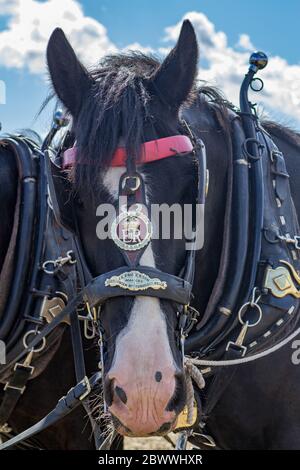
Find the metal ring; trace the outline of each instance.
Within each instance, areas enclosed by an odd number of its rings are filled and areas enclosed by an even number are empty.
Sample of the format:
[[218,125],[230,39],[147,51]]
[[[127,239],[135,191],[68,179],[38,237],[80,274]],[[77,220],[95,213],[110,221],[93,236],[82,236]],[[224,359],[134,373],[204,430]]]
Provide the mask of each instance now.
[[[29,335],[33,334],[33,335],[37,336],[40,332],[35,330],[29,330],[23,337],[23,345],[25,349],[28,349],[27,339]],[[45,348],[46,344],[46,338],[44,337],[40,340],[42,341],[42,345],[38,348],[33,348],[30,350],[36,353],[40,352]]]
[[[238,315],[239,320],[242,325],[244,325],[247,323],[249,328],[253,327],[259,324],[262,318],[262,310],[260,306],[255,302],[252,302],[249,301],[244,304],[244,306],[243,304],[239,310]],[[242,317],[242,314],[250,305],[252,308],[256,308],[259,314],[258,320],[255,322],[251,324],[248,322],[245,322]]]
[[127,183],[131,180],[135,180],[135,184],[133,187],[129,187],[130,191],[135,192],[138,190],[141,184],[141,181],[139,176],[138,175],[135,175],[131,176],[127,176],[123,179],[122,184],[122,189],[124,190],[126,187]]
[[[245,139],[242,145],[243,150],[247,157],[251,160],[256,161],[260,159],[262,154],[262,151],[265,147],[258,139],[254,138],[248,138],[246,139]],[[259,154],[259,156],[252,155],[247,148],[249,143],[256,144],[258,148]]]
[[[255,92],[259,92],[264,88],[264,84],[263,80],[257,77],[256,77],[251,80],[250,85],[251,90]],[[253,83],[258,81],[260,84],[260,88],[257,89],[253,88]]]
[[[263,228],[263,233],[265,238],[267,242],[271,244],[275,244],[279,243],[280,239],[278,237],[277,233],[268,228],[264,229]],[[269,233],[274,235],[274,238],[269,237]]]

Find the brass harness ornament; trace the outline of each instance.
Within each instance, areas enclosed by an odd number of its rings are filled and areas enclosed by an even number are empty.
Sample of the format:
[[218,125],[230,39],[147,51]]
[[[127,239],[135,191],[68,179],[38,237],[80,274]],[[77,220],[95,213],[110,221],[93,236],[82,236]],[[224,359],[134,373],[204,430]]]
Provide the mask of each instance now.
[[270,268],[267,269],[265,278],[264,287],[268,289],[275,297],[279,298],[283,298],[288,295],[292,295],[296,298],[300,298],[300,291],[296,288],[295,281],[299,287],[300,285],[300,277],[295,268],[291,264],[284,260],[279,261],[286,266],[278,266],[276,269]]

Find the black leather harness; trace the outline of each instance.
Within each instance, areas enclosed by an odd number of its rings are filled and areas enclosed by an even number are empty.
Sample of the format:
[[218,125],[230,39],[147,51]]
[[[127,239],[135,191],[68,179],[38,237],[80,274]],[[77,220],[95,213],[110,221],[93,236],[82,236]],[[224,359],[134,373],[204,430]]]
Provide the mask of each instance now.
[[[299,325],[298,317],[300,292],[300,264],[299,225],[290,190],[289,179],[283,155],[261,125],[248,100],[247,91],[256,70],[251,66],[241,88],[241,110],[232,118],[233,164],[233,194],[231,210],[231,239],[228,250],[229,256],[226,286],[233,286],[215,301],[215,309],[206,314],[197,327],[198,331],[188,337],[186,344],[186,351],[199,358],[204,358],[209,362],[227,361],[241,359],[265,351],[277,342],[284,342]],[[201,433],[195,436],[194,441],[204,448],[215,447],[214,439],[204,433],[204,429],[213,434],[210,424],[209,418],[222,395],[234,376],[238,366],[224,367],[212,367],[202,368],[202,373],[207,377],[205,393],[202,397],[203,405],[203,415],[201,419]],[[249,192],[244,193],[240,188],[249,188]],[[236,266],[236,273],[231,271]]]
[[[4,365],[0,366],[0,381],[3,385],[0,395],[0,434],[9,430],[8,421],[16,405],[26,389],[27,382],[41,373],[58,349],[66,323],[62,323],[51,335],[38,343],[33,353],[27,346],[38,334],[45,323],[50,323],[74,295],[76,288],[77,276],[72,241],[70,234],[58,226],[48,203],[47,181],[44,164],[39,147],[35,142],[23,136],[9,136],[1,139],[1,145],[5,146],[17,163],[21,197],[19,202],[21,207],[14,266],[14,273],[3,315],[0,321],[0,337],[6,346],[6,360],[10,367]],[[24,361],[18,362],[17,356],[22,357],[25,347],[28,352]]]

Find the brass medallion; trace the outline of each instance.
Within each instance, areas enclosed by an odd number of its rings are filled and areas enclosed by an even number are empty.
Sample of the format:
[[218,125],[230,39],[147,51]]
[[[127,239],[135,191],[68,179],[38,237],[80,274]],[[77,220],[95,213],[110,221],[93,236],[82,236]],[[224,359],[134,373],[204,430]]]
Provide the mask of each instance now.
[[167,283],[164,281],[162,281],[158,278],[152,278],[145,274],[134,270],[123,273],[118,276],[113,276],[105,281],[105,287],[118,287],[129,290],[134,291],[140,291],[145,290],[149,288],[156,290],[162,289],[163,290],[167,288]]
[[134,208],[127,210],[123,210],[113,222],[111,228],[111,234],[112,238],[118,247],[126,251],[134,251],[142,249],[148,244],[151,239],[153,231],[151,222],[143,211],[143,206],[140,204],[136,204]]

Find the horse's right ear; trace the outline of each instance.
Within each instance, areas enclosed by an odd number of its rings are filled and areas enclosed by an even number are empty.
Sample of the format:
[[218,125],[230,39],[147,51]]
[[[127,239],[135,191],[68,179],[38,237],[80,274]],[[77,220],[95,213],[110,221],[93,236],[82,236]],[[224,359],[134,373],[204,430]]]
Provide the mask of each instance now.
[[78,59],[73,49],[67,39],[62,29],[56,28],[53,32],[49,40],[47,48],[47,61],[52,83],[55,91],[58,97],[74,117],[78,116],[84,97],[91,87],[91,79],[87,71]]
[[171,107],[178,108],[186,99],[191,90],[197,73],[198,47],[196,35],[193,26],[189,20],[185,20],[182,26],[179,38],[175,46],[168,55],[163,62],[152,78],[152,83],[155,89]]

